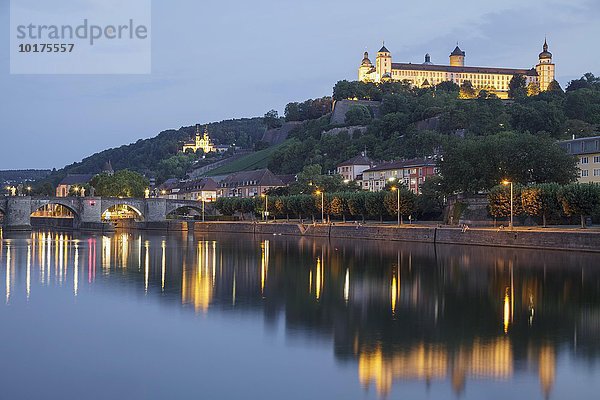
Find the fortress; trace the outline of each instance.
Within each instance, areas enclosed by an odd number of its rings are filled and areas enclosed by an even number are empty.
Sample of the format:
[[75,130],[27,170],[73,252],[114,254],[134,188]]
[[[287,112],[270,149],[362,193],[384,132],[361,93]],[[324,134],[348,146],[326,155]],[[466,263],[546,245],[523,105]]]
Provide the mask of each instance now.
[[543,50],[538,57],[538,64],[532,69],[520,69],[496,67],[481,67],[465,66],[465,57],[466,53],[459,48],[458,44],[449,57],[449,65],[441,65],[433,64],[429,54],[425,54],[425,60],[423,64],[401,63],[392,62],[391,52],[383,45],[377,54],[374,66],[371,62],[366,51],[358,71],[358,80],[364,82],[380,82],[388,80],[397,81],[405,81],[416,87],[424,87],[433,86],[445,81],[450,81],[460,85],[469,80],[476,90],[484,89],[495,94],[501,98],[508,98],[509,82],[516,73],[524,76],[526,80],[526,85],[537,85],[540,91],[545,91],[555,78],[555,65],[552,61],[552,55],[548,50],[548,43],[544,41]]

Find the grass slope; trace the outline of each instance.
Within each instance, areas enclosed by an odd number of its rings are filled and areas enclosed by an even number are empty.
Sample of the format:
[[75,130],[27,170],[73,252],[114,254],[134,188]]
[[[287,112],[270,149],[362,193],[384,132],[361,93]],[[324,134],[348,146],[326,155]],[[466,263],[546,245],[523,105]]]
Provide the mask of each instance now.
[[279,144],[248,155],[223,166],[215,169],[207,173],[207,176],[214,176],[230,174],[234,172],[255,170],[265,168],[267,167],[273,153],[287,142],[284,142]]

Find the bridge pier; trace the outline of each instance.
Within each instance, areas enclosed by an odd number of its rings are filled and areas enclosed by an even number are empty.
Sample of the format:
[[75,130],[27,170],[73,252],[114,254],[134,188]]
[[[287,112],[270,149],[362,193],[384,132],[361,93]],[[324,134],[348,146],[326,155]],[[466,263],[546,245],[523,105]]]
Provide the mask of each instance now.
[[32,229],[31,224],[31,197],[6,197],[5,210],[3,229],[10,231],[29,231]]

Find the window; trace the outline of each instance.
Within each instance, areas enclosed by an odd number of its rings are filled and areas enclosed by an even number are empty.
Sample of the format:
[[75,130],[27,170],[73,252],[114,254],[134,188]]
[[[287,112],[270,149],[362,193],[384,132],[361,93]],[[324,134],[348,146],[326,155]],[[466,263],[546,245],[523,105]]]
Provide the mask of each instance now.
[[580,162],[582,164],[588,164],[589,160],[588,157],[581,157]]
[[593,176],[597,177],[600,176],[600,169],[594,169],[593,172]]
[[589,174],[588,170],[581,170],[581,177],[588,177],[588,172]]
[[594,156],[593,160],[595,160],[592,162],[596,163],[600,163],[600,156]]

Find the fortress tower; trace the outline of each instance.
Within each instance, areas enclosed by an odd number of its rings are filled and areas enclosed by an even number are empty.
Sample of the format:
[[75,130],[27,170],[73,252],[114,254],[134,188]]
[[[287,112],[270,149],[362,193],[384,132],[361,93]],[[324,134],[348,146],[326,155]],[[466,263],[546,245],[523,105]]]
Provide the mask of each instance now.
[[376,59],[376,72],[377,80],[380,81],[383,79],[392,77],[392,61],[391,54],[384,44],[381,49],[378,51]]
[[538,75],[540,90],[543,91],[547,90],[549,85],[555,78],[555,65],[552,61],[552,54],[548,50],[548,45],[545,39],[543,46],[543,51],[539,55],[539,62],[536,66],[536,70]]
[[458,45],[456,47],[450,55],[450,66],[464,67],[465,52],[461,50]]
[[362,82],[370,81],[369,75],[371,71],[374,67],[369,58],[368,51],[367,53],[365,50],[363,59],[359,68],[359,78],[358,76],[359,81],[364,81]]

